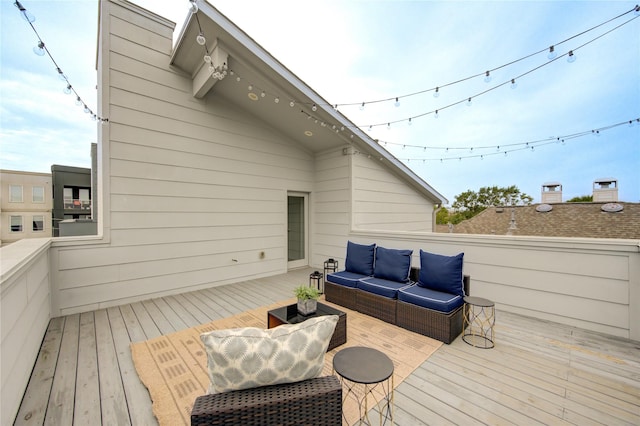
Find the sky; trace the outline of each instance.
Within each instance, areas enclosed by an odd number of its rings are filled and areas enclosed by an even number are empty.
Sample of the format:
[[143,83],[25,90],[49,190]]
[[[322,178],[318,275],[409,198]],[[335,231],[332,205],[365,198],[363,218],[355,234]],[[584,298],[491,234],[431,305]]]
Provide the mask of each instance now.
[[[640,118],[640,16],[633,12],[613,20],[636,6],[636,1],[421,1],[343,0],[304,1],[212,0],[212,4],[332,105],[339,104],[339,110],[451,202],[462,192],[488,186],[516,186],[539,203],[543,183],[561,182],[564,200],[592,193],[594,179],[617,178],[620,201],[640,202],[640,121],[631,126],[627,122]],[[51,59],[32,53],[38,39],[11,0],[0,0],[0,168],[49,173],[52,164],[91,168],[90,144],[97,141],[97,124],[76,103],[76,96],[62,93],[67,83],[60,80]],[[50,53],[84,103],[96,113],[96,56],[98,0],[23,0],[22,4],[36,19],[33,24]],[[189,12],[189,0],[131,0],[137,4],[176,23],[175,40]],[[552,45],[558,58],[551,62],[546,55]],[[575,62],[567,62],[568,51],[573,50]],[[484,82],[488,69],[492,81]]]

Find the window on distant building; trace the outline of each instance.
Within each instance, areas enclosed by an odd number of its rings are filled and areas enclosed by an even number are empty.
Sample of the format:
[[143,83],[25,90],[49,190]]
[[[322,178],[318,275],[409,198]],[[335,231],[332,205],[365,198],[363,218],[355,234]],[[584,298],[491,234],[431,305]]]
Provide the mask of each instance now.
[[33,216],[32,225],[32,230],[35,231],[44,231],[44,216],[40,215],[38,216]]
[[33,187],[32,188],[32,201],[35,203],[44,203],[44,187],[40,186],[35,186]]
[[10,222],[11,232],[22,232],[23,228],[22,216],[10,216]]
[[73,204],[73,188],[69,188],[65,187],[63,190],[64,208],[67,209],[71,209],[74,207]]
[[19,202],[19,203],[23,202],[23,189],[22,185],[9,185],[9,201],[12,202]]

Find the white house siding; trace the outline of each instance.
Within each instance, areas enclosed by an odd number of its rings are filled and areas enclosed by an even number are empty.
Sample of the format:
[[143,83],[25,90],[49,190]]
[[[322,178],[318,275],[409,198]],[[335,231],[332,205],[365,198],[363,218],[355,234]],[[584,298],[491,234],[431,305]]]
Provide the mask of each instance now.
[[0,272],[0,335],[1,361],[0,376],[0,386],[2,398],[0,413],[0,425],[11,425],[18,411],[21,400],[39,351],[42,339],[50,319],[50,309],[49,238],[41,239],[25,239],[4,247],[0,250],[2,262]]
[[415,189],[385,168],[379,159],[360,154],[352,156],[353,166],[353,229],[408,231],[432,231],[434,205]]
[[107,195],[102,204],[106,210],[104,244],[56,243],[52,253],[56,289],[53,304],[53,316],[83,311],[161,295],[286,272],[286,249],[287,191],[312,192],[314,183],[314,157],[293,140],[286,139],[265,123],[257,121],[237,107],[216,96],[215,90],[202,100],[193,98],[190,77],[170,67],[172,24],[147,14],[139,15],[135,6],[105,2],[103,6],[103,76],[109,83],[101,99],[108,109],[109,123],[101,146],[103,175]]
[[312,207],[313,215],[312,226],[312,257],[310,264],[320,268],[325,260],[344,254],[346,247],[346,239],[351,228],[351,176],[350,157],[342,154],[342,149],[321,153],[316,156],[316,166],[315,186]]

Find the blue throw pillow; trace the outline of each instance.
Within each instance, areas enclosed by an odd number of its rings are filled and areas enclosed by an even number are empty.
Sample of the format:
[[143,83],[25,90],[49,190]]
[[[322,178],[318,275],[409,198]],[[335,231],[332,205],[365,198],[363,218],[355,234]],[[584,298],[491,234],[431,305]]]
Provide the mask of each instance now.
[[409,274],[411,266],[411,258],[413,251],[409,250],[388,249],[383,247],[377,247],[375,257],[374,277],[399,282],[407,282],[409,279]]
[[347,254],[345,264],[346,271],[363,275],[369,276],[373,275],[374,267],[374,262],[375,244],[369,245],[362,245],[348,241],[347,250]]
[[429,253],[420,249],[420,257],[421,269],[420,269],[418,285],[424,287],[439,291],[457,295],[464,296],[463,283],[463,260],[464,252],[454,256],[447,256]]

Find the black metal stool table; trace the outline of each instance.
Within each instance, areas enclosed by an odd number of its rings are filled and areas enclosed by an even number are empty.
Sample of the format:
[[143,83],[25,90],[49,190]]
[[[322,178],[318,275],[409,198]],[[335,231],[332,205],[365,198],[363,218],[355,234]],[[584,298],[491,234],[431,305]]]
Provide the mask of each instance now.
[[[369,406],[368,401],[370,397],[378,407],[381,425],[386,423],[388,418],[393,425],[393,409],[394,381],[393,377],[394,367],[393,363],[389,357],[376,349],[365,347],[350,347],[341,350],[334,355],[333,362],[333,371],[339,375],[346,390],[343,396],[343,402],[350,396],[357,401],[359,409],[359,424],[371,424],[368,416]],[[362,395],[358,395],[358,389],[362,389]]]
[[494,331],[495,319],[495,307],[494,302],[480,297],[466,296],[464,299],[464,313],[463,340],[467,343],[473,346],[486,349],[494,348],[495,343]]

